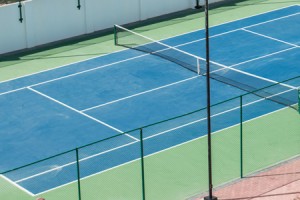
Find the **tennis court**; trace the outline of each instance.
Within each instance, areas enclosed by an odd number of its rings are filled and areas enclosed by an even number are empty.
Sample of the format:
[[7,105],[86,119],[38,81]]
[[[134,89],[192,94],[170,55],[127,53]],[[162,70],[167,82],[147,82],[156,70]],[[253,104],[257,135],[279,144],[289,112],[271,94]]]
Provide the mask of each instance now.
[[[197,31],[160,41],[164,44],[179,49],[175,55],[174,49],[165,55],[165,45],[157,47],[156,42],[137,43],[138,48],[125,50],[35,74],[0,83],[0,118],[1,122],[0,129],[1,145],[6,151],[0,154],[1,163],[0,168],[6,179],[30,195],[38,195],[63,186],[75,181],[76,162],[73,153],[16,171],[9,170],[103,139],[124,133],[122,136],[92,148],[87,148],[80,158],[80,163],[86,170],[80,172],[83,178],[120,166],[139,158],[139,151],[132,150],[139,148],[139,131],[131,131],[141,127],[198,110],[206,107],[205,56],[205,47],[204,30]],[[212,104],[217,104],[240,95],[287,80],[291,80],[267,91],[249,95],[242,108],[249,111],[243,120],[250,120],[289,106],[297,111],[298,93],[300,78],[292,79],[300,76],[300,33],[300,6],[296,5],[216,26],[211,28],[212,68]],[[205,111],[201,116],[192,115],[174,122],[156,126],[154,130],[147,130],[143,135],[145,144],[149,147],[144,153],[150,155],[205,135],[206,127]],[[239,115],[234,105],[229,103],[221,108],[213,109],[214,120],[222,122],[213,126],[214,133],[239,123],[234,116]],[[139,36],[128,33],[118,38],[119,44],[126,46],[135,45],[133,39]],[[272,103],[264,101],[258,106],[250,103],[259,101],[261,97],[271,99]],[[150,54],[137,49],[145,46],[153,50]],[[189,134],[179,135],[178,130],[186,129]],[[175,60],[169,60],[172,53]],[[197,124],[188,124],[197,120]],[[96,166],[92,163],[102,163]],[[162,52],[163,56],[155,52]],[[121,33],[128,30],[122,29]],[[196,67],[200,64],[200,70]]]

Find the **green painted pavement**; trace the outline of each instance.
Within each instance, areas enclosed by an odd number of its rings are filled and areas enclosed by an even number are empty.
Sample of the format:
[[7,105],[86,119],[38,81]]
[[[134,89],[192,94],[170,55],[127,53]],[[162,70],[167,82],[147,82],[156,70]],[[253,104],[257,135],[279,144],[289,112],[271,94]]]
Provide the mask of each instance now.
[[[147,199],[164,200],[181,200],[207,190],[207,137],[203,137],[190,142],[145,158],[145,175],[146,195]],[[300,129],[299,122],[300,116],[293,109],[285,109],[244,123],[243,141],[244,145],[244,173],[248,174],[293,157],[300,154]],[[140,200],[142,195],[141,180],[141,172],[140,159],[116,168],[81,180],[81,185],[82,199],[109,199],[116,200],[120,199],[129,200]],[[240,178],[240,126],[238,125],[228,129],[214,133],[212,138],[213,144],[213,162],[214,182],[215,186]],[[63,199],[65,200],[78,199],[77,183],[76,182],[39,195],[49,200]],[[13,200],[18,199],[31,200],[36,198],[28,195],[2,179],[0,181],[1,190],[0,195],[1,199]]]

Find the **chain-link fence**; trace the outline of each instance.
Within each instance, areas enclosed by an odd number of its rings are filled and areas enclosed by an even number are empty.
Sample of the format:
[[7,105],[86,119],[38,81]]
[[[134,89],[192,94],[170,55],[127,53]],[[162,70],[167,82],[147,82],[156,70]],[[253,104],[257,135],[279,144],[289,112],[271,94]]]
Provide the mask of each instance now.
[[[0,198],[8,200],[31,200],[42,197],[48,200],[62,199],[66,200],[111,199],[126,199],[131,200],[138,199],[187,199],[196,194],[207,191],[208,180],[207,157],[207,122],[206,109],[202,109],[187,114],[121,134],[74,149],[31,164],[1,173],[0,182]],[[272,98],[263,98],[251,93],[246,94],[211,106],[212,116],[212,134],[213,180],[215,186],[224,184],[233,180],[249,176],[253,173],[292,158],[300,155],[300,136],[299,113],[295,111],[297,102],[289,108],[282,105]],[[285,81],[285,84],[299,83],[300,77]],[[300,93],[296,92],[295,96],[296,100]],[[274,84],[271,88],[279,84]]]

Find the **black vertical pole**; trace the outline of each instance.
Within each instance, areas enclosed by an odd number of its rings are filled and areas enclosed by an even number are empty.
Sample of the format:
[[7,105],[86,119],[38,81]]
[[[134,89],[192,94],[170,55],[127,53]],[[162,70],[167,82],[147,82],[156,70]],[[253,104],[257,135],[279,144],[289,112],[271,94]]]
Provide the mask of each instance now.
[[208,164],[209,192],[209,196],[205,197],[204,200],[217,200],[217,198],[212,195],[213,186],[212,175],[212,159],[211,140],[211,109],[210,90],[210,54],[209,35],[209,5],[208,0],[205,0],[205,20],[206,40],[206,73],[207,93],[207,113],[208,139]]
[[114,43],[117,47],[118,43],[117,36],[118,38],[117,32],[117,28],[115,24],[114,27]]
[[240,178],[243,178],[243,96],[240,96]]
[[144,151],[143,136],[143,129],[140,129],[140,146],[141,150],[140,148],[141,152],[141,170],[142,174],[141,172],[142,178],[142,200],[145,200],[146,199],[145,190],[145,178],[144,174],[145,176],[144,165]]
[[77,179],[78,193],[78,199],[81,200],[81,191],[80,176],[80,168],[79,159],[79,155],[78,148],[76,148],[76,157],[77,171]]

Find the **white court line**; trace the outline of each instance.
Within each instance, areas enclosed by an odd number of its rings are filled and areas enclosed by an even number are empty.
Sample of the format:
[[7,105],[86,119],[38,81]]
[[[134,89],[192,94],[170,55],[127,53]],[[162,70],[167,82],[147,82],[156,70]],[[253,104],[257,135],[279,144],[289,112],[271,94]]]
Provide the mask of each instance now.
[[26,87],[21,87],[23,88],[20,88],[12,90],[6,92],[0,93],[0,96],[12,93],[22,90],[26,89]]
[[[124,133],[124,132],[114,127],[91,116],[76,109],[55,99],[34,89],[29,87],[26,88],[40,95],[45,97],[46,98],[51,100],[65,107],[90,119],[101,124],[110,128],[120,133]],[[124,134],[131,138],[137,141],[139,141],[138,139],[130,135],[126,134]]]
[[0,177],[7,181],[14,186],[23,191],[31,196],[35,196],[33,193],[26,189],[21,186],[7,177],[1,174],[0,173]]
[[[70,63],[53,68],[44,70],[37,72],[29,74],[15,78],[9,79],[4,81],[0,81],[0,85],[2,83],[11,81],[38,74],[54,70],[65,67],[69,67],[71,65],[75,64],[80,63],[98,58],[100,58],[111,54],[117,53],[129,50],[127,49],[124,49],[120,50],[112,52],[102,55],[89,58],[85,59],[75,62]],[[211,28],[220,26],[228,24],[235,22],[241,21],[245,19],[249,19],[249,18],[265,14],[280,10],[289,8],[295,6],[299,6],[300,8],[300,5],[296,4],[292,5],[268,11],[257,14],[255,14],[242,18],[218,24],[219,25],[211,26]],[[167,40],[173,38],[182,36],[186,35],[200,31],[202,31],[205,29],[203,28],[201,29],[192,31],[184,33],[185,34],[180,34],[164,38],[165,39],[160,39],[159,41]],[[258,25],[261,23],[257,23]],[[256,25],[255,23],[253,26]],[[286,15],[289,16],[291,15]],[[246,26],[249,27],[251,26]]]
[[300,47],[298,45],[294,44],[278,39],[277,39],[273,37],[268,36],[260,33],[258,33],[254,31],[249,30],[242,28],[241,30],[257,35],[263,37],[276,41],[292,46],[296,47]]
[[286,49],[276,52],[266,55],[262,56],[252,59],[245,61],[229,66],[227,67],[231,68],[234,67],[247,63],[257,60],[258,60],[268,57],[278,54],[283,53],[283,52],[292,50],[298,48],[296,47],[292,47],[287,49]]
[[179,81],[166,85],[149,90],[139,93],[137,93],[133,95],[127,96],[123,98],[122,98],[112,101],[102,104],[95,106],[82,110],[80,111],[84,112],[101,107],[114,103],[124,100],[134,97],[142,95],[148,93],[165,88],[178,84],[195,79],[199,77],[200,76],[194,76],[190,78],[189,78]]
[[[143,141],[147,140],[172,131],[177,130],[196,123],[206,120],[208,118],[202,118],[173,128],[165,131],[160,132],[144,138]],[[16,183],[17,183],[48,173],[62,168],[65,167],[69,166],[73,164],[77,164],[76,163],[75,161],[54,168],[37,174],[27,177],[21,179],[16,181]],[[104,154],[122,148],[136,143],[140,141],[135,141],[115,148],[114,148],[95,154],[84,158],[79,160],[79,162],[81,162]],[[264,101],[273,97],[287,92],[292,91],[293,90],[286,90],[288,91],[283,91],[283,92],[272,95],[266,98],[262,98],[248,103],[247,104],[243,104],[243,107],[246,107],[259,102]],[[240,108],[240,106],[239,106],[217,113],[211,116],[213,117],[216,117],[229,112],[236,110]]]

